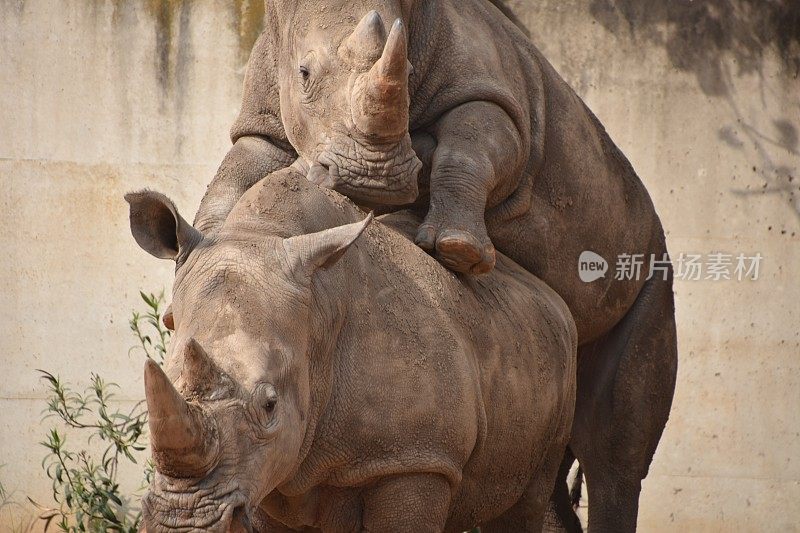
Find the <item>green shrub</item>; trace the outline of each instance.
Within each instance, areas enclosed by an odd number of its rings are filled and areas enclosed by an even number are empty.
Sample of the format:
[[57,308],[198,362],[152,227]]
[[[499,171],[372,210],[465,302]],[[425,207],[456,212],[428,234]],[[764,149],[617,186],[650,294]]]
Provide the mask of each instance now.
[[[113,531],[131,533],[137,532],[141,518],[141,511],[138,506],[140,493],[126,496],[120,492],[119,473],[121,462],[138,463],[136,454],[146,449],[147,414],[144,402],[140,402],[128,411],[122,411],[113,404],[115,384],[106,382],[97,374],[92,374],[89,385],[83,393],[77,392],[56,375],[46,371],[40,371],[49,388],[50,393],[44,419],[57,418],[62,428],[52,427],[41,444],[49,451],[41,464],[52,484],[53,497],[58,505],[55,509],[43,509],[40,518],[46,522],[46,529],[53,525],[66,532],[98,532]],[[131,349],[141,349],[145,356],[162,363],[169,343],[170,333],[162,324],[163,293],[159,295],[139,293],[146,306],[144,313],[134,312],[129,324],[138,344]],[[144,468],[144,481],[139,491],[148,486],[152,475],[152,464],[148,462]],[[66,430],[78,441],[77,448],[67,446]],[[99,453],[88,452],[89,444],[98,442],[101,449]]]

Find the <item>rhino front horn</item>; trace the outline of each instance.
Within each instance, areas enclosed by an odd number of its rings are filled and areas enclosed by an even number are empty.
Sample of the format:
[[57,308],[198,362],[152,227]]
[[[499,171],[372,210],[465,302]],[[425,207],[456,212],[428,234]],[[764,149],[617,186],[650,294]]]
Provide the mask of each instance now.
[[144,380],[153,458],[159,472],[172,477],[185,478],[201,478],[212,468],[217,456],[217,444],[216,433],[198,408],[189,405],[177,391],[161,368],[151,358],[145,362]]
[[356,86],[360,90],[354,115],[357,127],[363,132],[377,139],[387,141],[397,141],[408,133],[409,107],[409,95],[408,80],[410,69],[408,58],[406,29],[402,21],[397,19],[391,29],[381,56],[366,74],[363,86]]

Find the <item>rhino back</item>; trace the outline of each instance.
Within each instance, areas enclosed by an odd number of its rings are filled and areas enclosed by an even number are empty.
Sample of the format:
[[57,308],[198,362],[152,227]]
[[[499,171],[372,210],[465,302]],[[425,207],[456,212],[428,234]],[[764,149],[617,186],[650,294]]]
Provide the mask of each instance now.
[[463,103],[475,101],[488,101],[496,103],[509,114],[523,134],[530,129],[530,88],[531,56],[528,49],[530,42],[518,27],[495,7],[484,0],[450,0],[442,2],[419,2],[415,5],[410,26],[409,59],[415,67],[410,79],[411,108],[410,113],[411,131],[429,126],[446,112]]
[[273,235],[285,238],[316,232],[361,220],[367,214],[351,201],[340,194],[328,189],[310,183],[305,176],[292,167],[287,167],[265,177],[244,194],[226,219],[223,230],[232,234],[251,231],[265,235]]
[[565,443],[574,399],[576,329],[564,302],[547,286],[506,258],[501,258],[494,273],[477,280],[456,276],[414,245],[410,238],[419,220],[407,212],[387,216],[368,230],[356,253],[344,256],[342,268],[350,282],[339,282],[340,298],[346,301],[346,316],[334,348],[329,400],[317,427],[315,441],[299,470],[293,493],[326,481],[338,486],[360,485],[378,477],[412,471],[440,473],[460,489],[459,504],[481,507],[481,492],[497,491],[493,500],[515,501],[551,446]]

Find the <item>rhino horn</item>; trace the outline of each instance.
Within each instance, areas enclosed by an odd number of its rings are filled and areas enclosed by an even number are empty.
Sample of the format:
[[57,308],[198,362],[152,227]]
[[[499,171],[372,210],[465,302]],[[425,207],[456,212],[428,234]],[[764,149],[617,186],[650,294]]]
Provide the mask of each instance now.
[[189,405],[174,387],[162,369],[152,359],[148,359],[145,364],[144,379],[153,457],[159,472],[174,477],[184,478],[191,477],[201,477],[210,470],[217,455],[215,433],[197,408]]
[[392,26],[381,56],[373,68],[378,77],[406,86],[409,72],[409,67],[407,45],[407,36],[405,26],[401,19],[397,19]]
[[410,65],[408,58],[406,29],[399,18],[393,25],[381,56],[366,74],[366,78],[354,117],[359,128],[365,133],[380,140],[390,141],[399,139],[408,132],[409,101],[408,80]]
[[381,17],[377,11],[373,10],[363,17],[353,32],[345,41],[346,49],[353,57],[362,59],[374,62],[379,58],[386,42],[387,38],[383,21]]
[[181,373],[181,378],[184,384],[194,390],[209,390],[213,388],[218,384],[220,375],[214,363],[199,343],[194,338],[190,338],[186,345],[184,352],[183,365]]

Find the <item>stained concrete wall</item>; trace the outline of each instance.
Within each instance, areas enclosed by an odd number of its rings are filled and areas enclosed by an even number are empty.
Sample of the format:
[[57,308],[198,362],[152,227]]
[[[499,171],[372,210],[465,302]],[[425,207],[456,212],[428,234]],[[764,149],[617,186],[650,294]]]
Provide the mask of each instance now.
[[[800,66],[796,10],[789,1],[765,4],[748,0],[657,2],[626,0],[508,0],[507,4],[550,60],[593,109],[644,180],[663,219],[672,253],[761,253],[764,257],[758,281],[677,281],[676,288],[681,361],[673,413],[644,488],[639,519],[642,531],[788,531],[800,529],[800,350],[799,315],[800,208],[799,191]],[[0,465],[0,480],[19,502],[27,495],[48,504],[49,485],[39,466],[44,450],[37,445],[50,423],[40,423],[45,388],[34,369],[45,368],[82,385],[93,371],[123,385],[119,400],[129,405],[142,397],[140,356],[127,353],[132,343],[127,324],[131,309],[139,307],[137,291],[169,287],[171,268],[140,252],[129,236],[124,191],[148,186],[169,193],[188,217],[192,215],[205,186],[228,147],[227,130],[236,114],[246,51],[252,43],[261,13],[258,0],[225,3],[208,0],[0,0],[0,266]],[[0,513],[0,528],[9,526],[21,507],[5,507]]]

